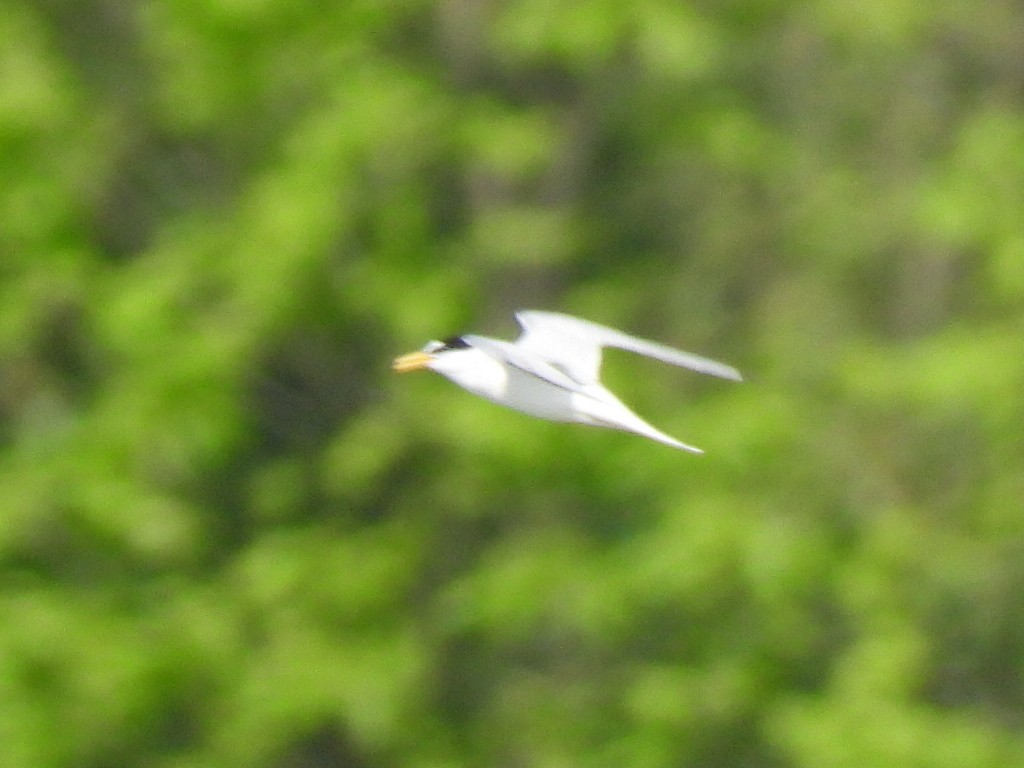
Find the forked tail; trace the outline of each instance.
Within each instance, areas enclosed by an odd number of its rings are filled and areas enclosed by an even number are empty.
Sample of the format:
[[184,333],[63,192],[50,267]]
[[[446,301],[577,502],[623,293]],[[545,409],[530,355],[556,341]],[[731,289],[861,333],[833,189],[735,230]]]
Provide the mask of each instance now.
[[587,423],[640,435],[677,449],[697,454],[704,454],[703,450],[695,446],[684,443],[654,427],[636,414],[610,392],[601,386],[600,390],[591,390],[589,399],[591,407],[585,409]]

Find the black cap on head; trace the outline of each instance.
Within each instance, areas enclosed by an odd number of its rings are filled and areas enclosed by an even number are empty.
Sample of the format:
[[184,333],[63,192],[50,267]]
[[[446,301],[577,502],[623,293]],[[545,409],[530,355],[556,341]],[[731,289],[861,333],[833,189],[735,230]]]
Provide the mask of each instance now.
[[440,350],[445,350],[464,349],[470,346],[461,336],[454,336],[443,340]]

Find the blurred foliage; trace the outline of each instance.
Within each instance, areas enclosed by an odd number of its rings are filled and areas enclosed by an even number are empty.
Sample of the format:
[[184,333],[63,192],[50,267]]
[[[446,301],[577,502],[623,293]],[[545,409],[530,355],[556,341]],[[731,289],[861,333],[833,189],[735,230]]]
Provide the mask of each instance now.
[[[1024,11],[1011,0],[824,2],[383,0],[379,2],[12,0],[0,5],[0,697],[0,768],[207,765],[280,768],[331,766],[758,766],[764,768],[977,768],[1024,764],[1024,69]],[[607,377],[652,422],[709,450],[699,459],[623,434],[534,421],[473,398],[436,377],[391,377],[390,357],[462,329],[511,335],[516,307],[561,309],[732,362],[749,376],[740,387],[610,353]]]

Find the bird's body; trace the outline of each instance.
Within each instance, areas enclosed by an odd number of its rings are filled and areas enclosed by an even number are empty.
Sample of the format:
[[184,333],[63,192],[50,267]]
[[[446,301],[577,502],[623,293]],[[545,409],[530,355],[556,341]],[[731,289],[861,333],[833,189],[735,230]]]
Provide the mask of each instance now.
[[631,432],[683,450],[700,453],[701,449],[683,443],[653,427],[637,415],[601,384],[598,378],[602,347],[612,346],[656,358],[662,361],[728,379],[742,380],[736,369],[718,362],[628,335],[611,328],[563,314],[537,311],[522,311],[515,315],[524,332],[515,343],[473,335],[454,337],[444,342],[431,341],[421,351],[399,357],[394,364],[395,371],[403,372],[425,368],[435,371],[472,393],[532,416],[552,421],[581,423]]

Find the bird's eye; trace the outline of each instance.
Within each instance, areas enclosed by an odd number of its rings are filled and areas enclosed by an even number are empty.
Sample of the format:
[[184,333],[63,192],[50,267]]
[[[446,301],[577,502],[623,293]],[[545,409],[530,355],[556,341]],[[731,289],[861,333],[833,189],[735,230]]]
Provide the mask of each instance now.
[[469,344],[460,336],[455,336],[445,339],[442,343],[442,349],[461,349],[468,348]]

